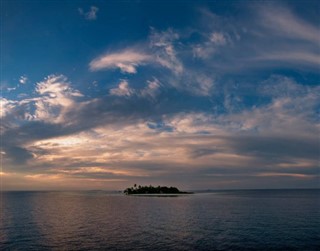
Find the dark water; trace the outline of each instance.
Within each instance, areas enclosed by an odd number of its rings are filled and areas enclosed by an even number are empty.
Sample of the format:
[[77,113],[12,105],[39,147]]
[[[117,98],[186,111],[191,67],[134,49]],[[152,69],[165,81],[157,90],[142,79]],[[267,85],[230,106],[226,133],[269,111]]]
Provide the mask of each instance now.
[[188,195],[173,197],[139,197],[109,194],[104,192],[3,192],[2,196],[0,234],[0,250],[7,250],[184,250],[320,250],[320,190],[263,190],[261,191],[235,191]]

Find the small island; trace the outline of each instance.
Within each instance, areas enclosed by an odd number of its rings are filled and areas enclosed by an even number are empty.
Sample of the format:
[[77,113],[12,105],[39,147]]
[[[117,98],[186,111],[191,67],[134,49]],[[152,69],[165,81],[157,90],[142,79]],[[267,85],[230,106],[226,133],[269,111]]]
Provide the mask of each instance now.
[[137,186],[136,183],[133,187],[124,189],[124,193],[127,195],[138,195],[143,194],[141,195],[150,194],[164,194],[162,195],[171,194],[192,194],[192,192],[184,192],[179,190],[178,188],[174,187],[159,186],[155,187],[150,185],[151,186],[140,186],[142,185]]

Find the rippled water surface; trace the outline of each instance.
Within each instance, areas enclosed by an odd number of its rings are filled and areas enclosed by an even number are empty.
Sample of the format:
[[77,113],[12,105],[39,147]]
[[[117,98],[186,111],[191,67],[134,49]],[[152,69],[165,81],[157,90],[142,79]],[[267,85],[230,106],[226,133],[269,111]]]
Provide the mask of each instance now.
[[320,190],[266,190],[252,191],[234,191],[186,195],[174,197],[156,197],[126,196],[119,194],[111,194],[104,192],[3,192],[2,197],[0,231],[0,250],[180,250],[320,250]]

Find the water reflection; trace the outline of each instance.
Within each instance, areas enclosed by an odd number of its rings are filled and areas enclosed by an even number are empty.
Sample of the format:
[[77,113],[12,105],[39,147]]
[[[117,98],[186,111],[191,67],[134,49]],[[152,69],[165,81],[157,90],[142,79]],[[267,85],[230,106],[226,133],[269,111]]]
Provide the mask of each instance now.
[[276,248],[302,250],[315,250],[320,246],[316,239],[319,234],[320,219],[319,210],[319,193],[295,194],[290,193],[286,198],[283,193],[275,196],[268,195],[246,194],[221,193],[211,194],[195,194],[191,196],[165,197],[155,197],[112,195],[101,192],[51,192],[35,193],[7,193],[5,197],[2,214],[4,219],[0,226],[1,233],[0,244],[4,249],[13,250],[23,250],[27,249],[42,250],[228,250],[232,249],[243,250],[253,249],[268,250]]

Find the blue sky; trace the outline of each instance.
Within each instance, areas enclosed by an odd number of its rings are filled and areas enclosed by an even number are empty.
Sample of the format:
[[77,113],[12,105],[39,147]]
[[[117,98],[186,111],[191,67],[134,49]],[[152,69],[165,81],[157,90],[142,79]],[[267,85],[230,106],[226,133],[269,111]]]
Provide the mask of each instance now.
[[121,189],[133,184],[173,185],[186,189],[289,188],[319,188],[319,102],[320,6],[318,1],[95,1],[60,1],[2,0],[1,5],[1,132],[2,179],[4,188],[8,190],[31,189]]

